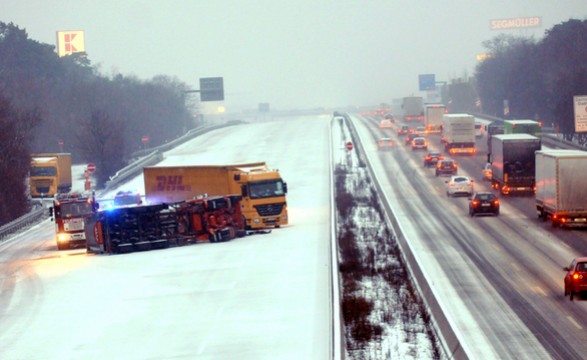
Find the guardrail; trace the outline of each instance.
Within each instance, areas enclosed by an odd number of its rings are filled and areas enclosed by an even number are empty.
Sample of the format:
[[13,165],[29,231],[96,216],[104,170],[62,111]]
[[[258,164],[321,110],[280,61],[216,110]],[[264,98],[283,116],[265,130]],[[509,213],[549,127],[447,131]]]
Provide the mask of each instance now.
[[14,220],[0,227],[0,242],[4,241],[8,236],[24,228],[26,228],[33,224],[38,222],[47,215],[47,210],[43,204],[39,201],[35,201],[33,204],[33,210],[17,219]]

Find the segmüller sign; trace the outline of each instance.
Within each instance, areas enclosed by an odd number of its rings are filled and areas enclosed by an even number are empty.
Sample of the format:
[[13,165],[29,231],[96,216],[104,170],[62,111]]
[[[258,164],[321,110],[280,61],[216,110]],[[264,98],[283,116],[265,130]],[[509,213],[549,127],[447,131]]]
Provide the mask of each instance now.
[[541,17],[537,16],[531,17],[521,17],[505,19],[496,19],[490,20],[490,29],[493,30],[514,29],[521,28],[530,28],[541,27],[542,24]]
[[580,96],[574,96],[574,104],[575,126],[575,132],[587,132],[587,95],[582,95]]

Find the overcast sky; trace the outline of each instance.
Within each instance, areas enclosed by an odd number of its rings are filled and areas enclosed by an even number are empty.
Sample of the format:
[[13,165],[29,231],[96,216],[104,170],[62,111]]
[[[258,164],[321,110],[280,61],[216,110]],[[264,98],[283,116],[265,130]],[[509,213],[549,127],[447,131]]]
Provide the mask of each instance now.
[[466,0],[211,0],[50,0],[1,0],[0,21],[14,24],[27,30],[30,38],[43,43],[56,45],[56,32],[64,30],[84,30],[88,58],[107,75],[120,73],[146,80],[161,74],[176,77],[198,89],[200,77],[224,77],[226,110],[256,109],[259,103],[269,103],[272,109],[345,106],[377,104],[412,94],[426,95],[418,90],[418,74],[436,74],[436,81],[447,81],[475,73],[476,55],[484,53],[482,42],[498,35],[500,31],[490,29],[490,20],[538,16],[542,17],[542,26],[538,28],[501,31],[510,34],[541,38],[546,30],[571,18],[584,20],[587,15],[587,2],[583,0],[502,0],[488,1]]

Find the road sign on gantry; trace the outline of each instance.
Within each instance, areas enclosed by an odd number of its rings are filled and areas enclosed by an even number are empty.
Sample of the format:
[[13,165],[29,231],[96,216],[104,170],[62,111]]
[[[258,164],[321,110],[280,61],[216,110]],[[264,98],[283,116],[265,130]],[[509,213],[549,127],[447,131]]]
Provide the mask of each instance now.
[[224,101],[223,77],[211,77],[209,78],[200,78],[200,101]]

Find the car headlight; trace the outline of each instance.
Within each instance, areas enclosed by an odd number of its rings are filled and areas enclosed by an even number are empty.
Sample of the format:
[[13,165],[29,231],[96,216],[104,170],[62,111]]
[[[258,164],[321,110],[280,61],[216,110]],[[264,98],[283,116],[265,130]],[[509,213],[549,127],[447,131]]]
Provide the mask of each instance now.
[[60,233],[57,236],[57,240],[60,242],[64,242],[69,240],[69,238],[68,234]]

